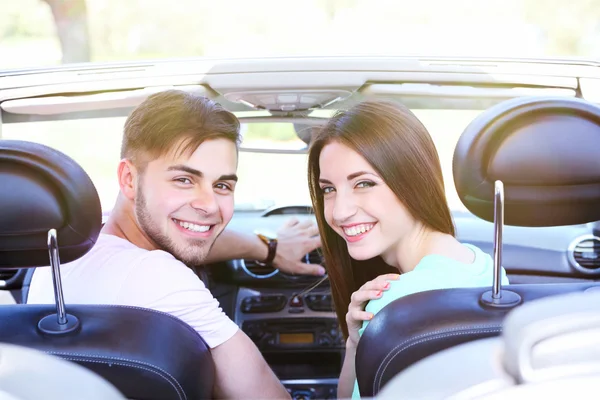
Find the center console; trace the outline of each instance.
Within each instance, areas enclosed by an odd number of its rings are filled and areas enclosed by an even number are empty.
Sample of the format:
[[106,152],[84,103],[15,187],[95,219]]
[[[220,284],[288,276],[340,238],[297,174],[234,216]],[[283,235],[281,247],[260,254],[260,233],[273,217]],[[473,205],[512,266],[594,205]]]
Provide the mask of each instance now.
[[293,399],[336,399],[337,383],[342,364],[345,346],[342,334],[339,329],[329,289],[315,290],[298,297],[298,290],[289,288],[239,288],[235,310],[235,321],[257,346],[270,366],[291,394]]

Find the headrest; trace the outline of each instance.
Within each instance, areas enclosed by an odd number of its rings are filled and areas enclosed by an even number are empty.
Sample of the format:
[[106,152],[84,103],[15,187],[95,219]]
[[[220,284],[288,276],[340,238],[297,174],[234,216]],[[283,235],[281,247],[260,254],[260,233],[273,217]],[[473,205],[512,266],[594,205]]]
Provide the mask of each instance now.
[[65,154],[43,145],[29,142],[12,140],[0,140],[0,186],[2,193],[0,197],[0,268],[31,267],[50,265],[48,247],[48,230],[55,229],[57,233],[60,261],[64,263],[78,259],[90,250],[96,241],[101,227],[101,206],[97,191],[89,177],[81,167]]
[[482,113],[466,128],[456,146],[453,162],[454,181],[459,197],[468,210],[482,219],[493,221],[494,209],[494,181],[499,180],[503,181],[505,196],[505,223],[509,225],[528,226],[553,226],[577,224],[600,220],[600,107],[578,98],[524,97],[502,102]]

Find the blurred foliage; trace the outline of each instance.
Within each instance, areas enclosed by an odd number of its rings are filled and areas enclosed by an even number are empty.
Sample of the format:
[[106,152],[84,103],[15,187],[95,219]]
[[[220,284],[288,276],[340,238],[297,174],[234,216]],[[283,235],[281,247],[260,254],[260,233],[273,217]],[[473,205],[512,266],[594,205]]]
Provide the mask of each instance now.
[[410,54],[496,56],[575,56],[600,58],[600,0],[463,0],[253,0],[176,0],[168,2],[161,0],[0,0],[0,67],[43,65],[60,63],[63,57],[57,27],[48,3],[73,3],[84,1],[87,9],[87,28],[92,61],[105,61],[197,56],[232,57],[294,55],[330,55],[353,54],[402,55]]
[[298,140],[293,124],[289,123],[251,123],[244,125],[243,137],[245,141],[261,140],[282,141],[294,141]]

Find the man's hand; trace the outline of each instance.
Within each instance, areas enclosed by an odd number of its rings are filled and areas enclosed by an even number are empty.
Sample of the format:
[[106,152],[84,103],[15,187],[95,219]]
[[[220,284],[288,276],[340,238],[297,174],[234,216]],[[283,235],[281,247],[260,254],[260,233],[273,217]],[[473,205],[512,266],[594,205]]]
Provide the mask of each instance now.
[[[297,275],[322,275],[326,272],[322,266],[315,264],[306,264],[301,261],[306,254],[320,247],[321,243],[317,226],[314,222],[307,220],[301,222],[296,218],[291,218],[282,225],[277,232],[277,245],[276,254],[272,265],[285,273]],[[205,262],[207,264],[237,259],[266,260],[268,252],[268,248],[256,234],[238,231],[228,228],[218,237]]]
[[301,222],[295,218],[290,218],[277,232],[277,246],[276,255],[272,264],[281,271],[293,275],[297,274],[308,275],[324,275],[325,269],[320,265],[303,263],[302,258],[308,253],[320,247],[321,243],[317,225],[310,220],[306,220]]

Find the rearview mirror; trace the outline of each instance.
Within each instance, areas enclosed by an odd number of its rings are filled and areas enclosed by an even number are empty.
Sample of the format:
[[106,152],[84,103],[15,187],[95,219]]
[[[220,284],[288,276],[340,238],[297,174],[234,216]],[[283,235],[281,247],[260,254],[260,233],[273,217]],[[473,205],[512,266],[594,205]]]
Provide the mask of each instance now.
[[241,147],[241,151],[266,152],[306,152],[310,143],[311,139],[319,128],[319,125],[287,122],[249,122],[241,124],[241,130],[242,140]]

